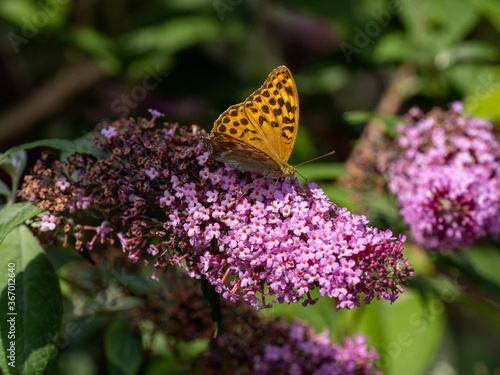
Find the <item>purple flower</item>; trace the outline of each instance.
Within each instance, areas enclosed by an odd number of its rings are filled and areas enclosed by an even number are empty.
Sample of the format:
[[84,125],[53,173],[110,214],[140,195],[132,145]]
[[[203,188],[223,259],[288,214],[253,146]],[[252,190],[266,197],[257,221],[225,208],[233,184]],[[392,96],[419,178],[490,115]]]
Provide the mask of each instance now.
[[101,134],[102,134],[107,138],[111,138],[117,135],[118,134],[115,127],[111,126],[107,129],[103,129],[101,130]]
[[[308,293],[319,287],[320,294],[337,300],[337,308],[351,309],[360,304],[360,294],[365,294],[364,301],[368,304],[372,298],[384,298],[394,301],[401,290],[396,286],[412,271],[395,272],[387,279],[386,259],[399,259],[408,266],[401,253],[404,237],[397,242],[390,231],[382,232],[367,226],[366,218],[351,214],[345,209],[337,207],[314,184],[310,190],[303,187],[294,179],[290,181],[277,181],[269,179],[256,184],[252,201],[245,193],[248,189],[249,182],[238,177],[241,172],[228,168],[213,169],[206,182],[195,187],[186,183],[180,191],[176,183],[167,186],[163,196],[177,195],[177,200],[169,202],[161,201],[161,206],[166,209],[170,219],[164,226],[192,249],[191,261],[193,274],[202,275],[227,298],[236,298],[236,290],[247,302],[261,308],[267,305],[264,298],[272,296],[274,302],[296,302],[305,298],[305,304],[313,302]],[[209,250],[214,239],[217,244],[215,252]],[[184,224],[180,226],[177,219],[181,216],[185,218]],[[272,189],[286,194],[269,194]],[[202,217],[194,213],[202,211],[208,212]],[[191,201],[186,196],[193,195],[198,199]],[[234,276],[230,282],[225,282],[228,275]],[[257,291],[262,298],[256,298]]]
[[153,117],[154,118],[155,118],[166,116],[164,114],[154,109],[148,109],[148,111]]
[[40,228],[41,231],[51,231],[55,229],[56,227],[56,217],[52,215],[46,214],[44,214],[41,219]]
[[[362,336],[356,336],[344,339],[343,346],[331,342],[328,330],[316,335],[314,329],[302,322],[296,322],[287,328],[288,338],[280,343],[269,344],[265,345],[263,354],[254,356],[252,374],[277,373],[323,375],[330,374],[382,374],[376,369],[377,351],[373,348],[368,348],[366,344],[369,338]],[[266,326],[266,337],[272,336],[281,337],[285,336],[286,332],[280,332],[279,328],[283,329],[283,324],[276,323]],[[266,340],[273,342],[278,340],[270,338]]]
[[492,127],[491,123],[475,118],[461,116],[461,103],[457,102],[451,104],[452,111],[445,112],[437,109],[426,115],[414,107],[407,117],[407,126],[398,125],[397,151],[388,159],[389,190],[397,197],[401,210],[401,214],[410,227],[413,239],[429,249],[435,251],[465,248],[481,237],[488,235],[496,237],[500,236],[500,153],[500,147],[491,131]]
[[70,185],[70,183],[65,179],[67,178],[63,177],[57,182],[56,182],[55,186],[61,190],[63,193]]
[[159,174],[159,172],[154,168],[148,168],[147,170],[146,168],[145,174],[152,180],[156,178]]

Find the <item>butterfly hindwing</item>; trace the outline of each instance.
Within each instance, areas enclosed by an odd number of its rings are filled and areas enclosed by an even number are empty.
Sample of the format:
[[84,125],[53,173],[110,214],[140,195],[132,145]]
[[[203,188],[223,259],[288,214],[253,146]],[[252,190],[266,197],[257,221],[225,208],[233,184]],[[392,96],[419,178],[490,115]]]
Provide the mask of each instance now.
[[245,171],[254,172],[265,174],[265,171],[273,171],[280,172],[280,166],[272,159],[267,155],[258,149],[223,133],[216,133],[215,137],[209,139],[207,143],[211,151],[211,154],[214,159],[223,161],[230,167]]

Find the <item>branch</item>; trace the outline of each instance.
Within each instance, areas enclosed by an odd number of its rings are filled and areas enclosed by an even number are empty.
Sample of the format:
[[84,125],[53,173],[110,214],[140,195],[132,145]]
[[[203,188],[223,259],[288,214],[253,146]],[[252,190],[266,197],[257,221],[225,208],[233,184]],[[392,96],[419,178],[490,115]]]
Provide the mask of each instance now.
[[31,95],[0,116],[0,140],[5,140],[17,134],[21,134],[36,124],[62,108],[68,102],[72,99],[93,86],[108,74],[93,60],[88,60],[75,65],[64,68],[54,77],[39,88]]

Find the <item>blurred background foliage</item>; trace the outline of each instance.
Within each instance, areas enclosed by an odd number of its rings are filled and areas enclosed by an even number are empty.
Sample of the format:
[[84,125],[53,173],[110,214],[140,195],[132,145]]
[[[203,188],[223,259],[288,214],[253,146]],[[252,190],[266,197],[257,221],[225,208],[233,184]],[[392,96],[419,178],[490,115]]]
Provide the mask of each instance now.
[[[384,133],[392,134],[393,125],[414,104],[426,110],[462,99],[467,113],[499,122],[500,118],[500,2],[496,0],[370,0],[360,1],[170,0],[124,1],[74,0],[1,0],[0,13],[0,151],[30,141],[46,138],[76,139],[92,131],[97,122],[131,116],[147,116],[148,107],[165,113],[163,120],[188,125],[197,124],[208,131],[219,114],[229,106],[242,101],[279,65],[288,65],[296,80],[300,98],[300,129],[291,164],[296,164],[335,149],[335,156],[299,168],[299,172],[325,189],[334,202],[348,207],[354,213],[366,213],[374,226],[391,229],[397,234],[406,231],[392,197],[385,195],[383,183],[370,177],[372,165],[362,166],[376,156],[374,145]],[[321,300],[316,306],[280,306],[261,313],[305,318],[319,330],[328,326],[335,341],[359,331],[367,334],[381,355],[380,366],[386,374],[491,374],[500,372],[499,266],[499,244],[489,241],[456,255],[432,256],[409,243],[404,248],[415,268],[415,279],[393,306],[377,301],[354,311],[334,312],[331,301]],[[140,343],[122,338],[135,336],[128,325],[111,320],[126,309],[128,299],[119,293],[112,297],[116,284],[128,287],[122,276],[139,284],[145,280],[138,270],[114,272],[98,291],[102,299],[79,300],[67,278],[67,267],[86,263],[69,251],[48,251],[59,275],[65,302],[65,328],[72,321],[78,322],[78,334],[64,336],[48,373],[100,374],[111,373],[150,374],[183,373],[184,367],[175,360],[167,345],[149,346],[145,362]],[[180,357],[190,359],[205,347],[202,343],[189,343]],[[92,291],[90,279],[102,271],[82,267],[82,281]],[[99,311],[99,318],[86,325],[85,310]],[[110,364],[120,363],[122,353],[131,364],[124,369]],[[109,300],[123,302],[122,308],[108,307]],[[32,150],[29,161],[33,163],[40,152]],[[115,343],[124,343],[122,352],[113,349]]]

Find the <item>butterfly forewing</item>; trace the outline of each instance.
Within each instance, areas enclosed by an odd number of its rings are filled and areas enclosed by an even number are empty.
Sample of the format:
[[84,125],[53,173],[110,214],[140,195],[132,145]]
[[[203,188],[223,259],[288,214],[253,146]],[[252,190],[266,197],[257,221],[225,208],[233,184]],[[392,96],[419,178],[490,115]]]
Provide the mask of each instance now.
[[230,107],[219,116],[214,125],[210,138],[214,138],[218,136],[218,134],[224,134],[233,138],[235,142],[239,141],[239,142],[260,150],[269,156],[272,156],[272,151],[270,151],[265,140],[265,136],[257,125],[252,120],[248,118],[243,109],[244,102]]
[[266,143],[275,155],[271,155],[284,163],[288,162],[294,146],[298,127],[299,111],[298,95],[295,83],[291,74],[287,67],[282,66],[275,69],[269,76],[261,88],[257,90],[245,101],[244,106],[245,113],[252,123],[257,123],[259,128],[265,136]]

